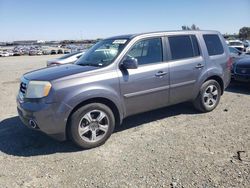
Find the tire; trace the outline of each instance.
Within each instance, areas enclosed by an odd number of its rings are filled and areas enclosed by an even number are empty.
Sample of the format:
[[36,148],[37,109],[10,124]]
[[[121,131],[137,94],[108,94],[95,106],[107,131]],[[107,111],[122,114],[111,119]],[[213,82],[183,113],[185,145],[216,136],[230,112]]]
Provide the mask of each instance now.
[[215,109],[217,106],[220,100],[221,94],[221,88],[219,84],[216,80],[208,80],[202,84],[201,88],[197,97],[193,103],[195,108],[199,111],[202,112],[209,112]]
[[114,129],[115,125],[115,118],[113,113],[111,109],[107,106],[103,104],[99,103],[91,103],[81,107],[73,113],[70,119],[70,122],[69,127],[70,125],[69,134],[71,139],[75,144],[84,149],[88,149],[92,148],[97,147],[105,143],[106,141],[111,135]]

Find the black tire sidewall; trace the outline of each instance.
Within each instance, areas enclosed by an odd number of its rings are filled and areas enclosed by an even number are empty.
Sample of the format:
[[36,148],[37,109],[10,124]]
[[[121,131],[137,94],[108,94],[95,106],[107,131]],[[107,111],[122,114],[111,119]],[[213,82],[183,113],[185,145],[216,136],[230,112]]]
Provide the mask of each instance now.
[[[84,149],[88,149],[92,148],[97,147],[105,143],[106,141],[111,135],[114,129],[115,125],[115,120],[114,115],[111,109],[107,106],[103,104],[99,103],[90,103],[92,104],[88,104],[81,107],[73,113],[70,119],[70,137],[72,141],[80,147]],[[105,136],[100,140],[96,142],[92,143],[84,141],[80,136],[78,132],[78,129],[79,123],[82,117],[87,113],[93,110],[100,110],[104,112],[105,112],[108,117],[109,121],[109,127],[107,132]]]

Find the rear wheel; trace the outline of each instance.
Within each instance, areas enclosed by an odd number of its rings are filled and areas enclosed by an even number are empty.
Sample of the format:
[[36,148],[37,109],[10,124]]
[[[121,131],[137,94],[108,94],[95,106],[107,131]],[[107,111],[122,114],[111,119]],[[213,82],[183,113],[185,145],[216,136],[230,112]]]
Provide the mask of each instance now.
[[221,92],[221,88],[219,84],[216,80],[209,80],[203,83],[198,96],[197,97],[194,102],[194,107],[198,110],[202,112],[209,112],[215,109],[217,106],[220,100]]
[[91,103],[80,108],[76,111],[75,111],[71,117],[70,122],[70,134],[72,141],[82,148],[87,149],[96,147],[101,145],[105,143],[105,141],[109,138],[113,131],[115,126],[115,120],[114,115],[111,109],[107,106],[103,104],[99,103]]

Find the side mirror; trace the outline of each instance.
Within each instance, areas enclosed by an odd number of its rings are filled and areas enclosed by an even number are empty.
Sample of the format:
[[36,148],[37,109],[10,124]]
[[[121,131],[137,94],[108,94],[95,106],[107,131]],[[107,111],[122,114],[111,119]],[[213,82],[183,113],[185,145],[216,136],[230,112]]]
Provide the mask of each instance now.
[[122,61],[121,66],[122,68],[127,69],[137,69],[138,67],[138,60],[137,59],[132,57],[133,58],[126,58],[126,59]]

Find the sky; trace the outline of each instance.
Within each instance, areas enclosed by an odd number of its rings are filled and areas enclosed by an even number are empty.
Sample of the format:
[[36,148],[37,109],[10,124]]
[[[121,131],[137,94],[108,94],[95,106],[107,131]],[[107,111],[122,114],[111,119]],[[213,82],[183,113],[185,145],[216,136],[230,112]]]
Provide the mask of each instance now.
[[108,37],[117,35],[156,31],[180,30],[182,25],[189,25],[196,24],[200,29],[207,30],[217,30],[223,33],[238,33],[239,29],[244,26],[250,27],[250,0],[122,0],[55,0],[0,0],[0,41],[29,40],[62,40],[66,39],[71,40],[91,39]]

